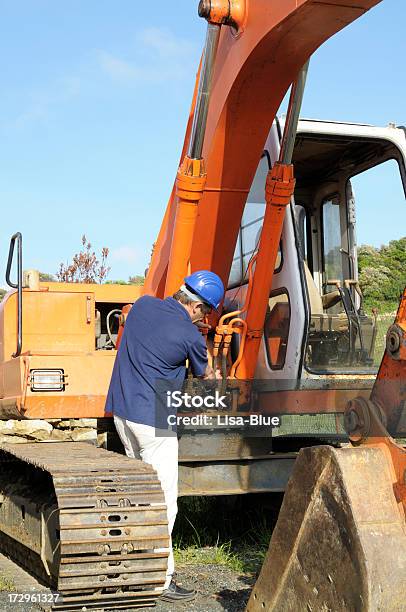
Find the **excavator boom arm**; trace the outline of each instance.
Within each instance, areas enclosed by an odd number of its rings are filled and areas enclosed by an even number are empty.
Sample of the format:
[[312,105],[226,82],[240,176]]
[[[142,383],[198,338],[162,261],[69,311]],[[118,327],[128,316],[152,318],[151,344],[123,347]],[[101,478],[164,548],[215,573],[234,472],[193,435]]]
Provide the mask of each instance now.
[[[349,0],[345,4],[338,0],[287,0],[283,2],[279,0],[205,0],[200,2],[199,11],[208,21],[208,30],[183,148],[181,163],[155,247],[145,283],[145,292],[160,297],[173,294],[189,271],[209,269],[219,274],[226,286],[244,207],[265,141],[277,111],[289,86],[297,80],[302,68],[312,54],[323,42],[377,4],[379,0]],[[237,377],[251,379],[254,374],[258,351],[285,210],[294,186],[293,174],[286,167],[278,173],[274,168],[267,184],[267,209],[262,237],[255,268],[252,301],[246,308],[247,327],[245,348],[237,369]]]
[[[205,164],[206,182],[201,199],[192,241],[191,260],[192,269],[211,269],[227,281],[242,213],[264,144],[273,120],[288,88],[295,80],[306,61],[322,43],[376,5],[381,0],[327,0],[323,2],[312,0],[252,0],[245,3],[245,13],[239,31],[227,26],[222,28],[213,72],[209,111],[205,130],[202,154]],[[176,191],[174,187],[171,195],[155,247],[145,286],[146,293],[163,297],[165,289],[165,280],[170,259],[177,205]],[[199,79],[198,73],[194,96],[183,148],[181,162],[188,151]]]

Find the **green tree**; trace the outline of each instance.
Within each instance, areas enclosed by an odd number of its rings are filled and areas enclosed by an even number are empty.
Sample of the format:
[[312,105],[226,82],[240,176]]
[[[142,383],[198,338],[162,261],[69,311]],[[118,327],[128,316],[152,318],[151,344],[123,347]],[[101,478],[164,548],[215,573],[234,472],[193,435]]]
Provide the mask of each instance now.
[[360,283],[364,296],[367,307],[377,306],[381,312],[394,309],[406,284],[406,237],[396,240],[394,240],[378,249],[368,245],[359,246],[358,253],[359,275]]
[[112,280],[106,281],[105,285],[106,284],[130,285],[135,285],[140,286],[144,285],[145,279],[145,277],[140,275],[135,275],[137,276],[130,276],[128,280],[129,281],[121,280],[123,279],[116,280]]
[[2,300],[7,291],[5,289],[1,288],[0,289],[0,301]]
[[40,282],[56,282],[57,280],[55,276],[51,274],[40,272],[39,273],[39,278]]
[[142,286],[145,282],[145,277],[140,275],[136,275],[134,276],[130,276],[129,279],[128,283],[134,285]]

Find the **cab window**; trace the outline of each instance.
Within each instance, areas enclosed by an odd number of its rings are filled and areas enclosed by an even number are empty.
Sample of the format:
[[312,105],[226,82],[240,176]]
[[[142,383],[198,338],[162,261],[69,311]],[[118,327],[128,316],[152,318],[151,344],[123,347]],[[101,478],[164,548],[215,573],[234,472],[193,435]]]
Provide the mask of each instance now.
[[287,291],[284,289],[271,294],[268,304],[268,309],[265,321],[264,330],[265,334],[267,358],[271,369],[276,370],[282,369],[285,363],[286,357],[289,333],[291,314],[289,296]]
[[340,211],[340,207],[338,198],[329,198],[323,202],[322,209],[323,252],[323,282],[326,287],[331,280],[338,280],[343,281],[342,248],[341,230]]
[[[240,230],[238,236],[228,284],[229,288],[238,285],[247,281],[247,272],[250,261],[255,253],[259,243],[264,217],[266,204],[265,199],[265,187],[267,175],[270,167],[268,155],[264,153],[261,159],[251,187],[243,213]],[[281,247],[280,246],[276,263],[275,270],[279,269],[282,261]]]

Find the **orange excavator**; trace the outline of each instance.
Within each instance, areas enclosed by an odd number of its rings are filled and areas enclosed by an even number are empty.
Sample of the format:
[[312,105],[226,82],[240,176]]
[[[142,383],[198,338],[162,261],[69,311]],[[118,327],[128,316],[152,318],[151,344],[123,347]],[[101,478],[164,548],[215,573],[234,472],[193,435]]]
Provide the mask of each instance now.
[[[309,59],[322,43],[377,4],[380,0],[200,0],[199,15],[207,20],[207,37],[197,79],[178,173],[159,233],[143,291],[161,298],[173,294],[189,271],[209,268],[220,275],[228,289],[220,319],[213,319],[207,341],[211,359],[221,367],[224,388],[232,399],[228,413],[286,415],[288,432],[278,438],[260,435],[251,437],[234,429],[213,436],[207,431],[180,433],[180,491],[184,496],[286,490],[284,503],[263,569],[247,606],[251,610],[401,610],[406,597],[405,450],[393,440],[404,433],[406,301],[405,293],[376,378],[374,352],[378,321],[365,314],[357,274],[355,222],[351,176],[395,158],[404,177],[406,144],[403,129],[309,123],[298,121]],[[62,593],[55,609],[127,608],[153,604],[164,584],[168,544],[166,510],[158,479],[151,467],[114,452],[109,417],[104,411],[105,398],[125,314],[141,292],[130,286],[42,283],[34,270],[23,274],[21,233],[12,237],[6,276],[11,289],[0,304],[0,545],[3,550]],[[295,425],[322,415],[329,419],[329,427],[316,435]],[[283,123],[276,118],[277,110],[291,85],[289,108]],[[10,278],[17,248],[17,282]],[[351,446],[339,448],[349,438]]]

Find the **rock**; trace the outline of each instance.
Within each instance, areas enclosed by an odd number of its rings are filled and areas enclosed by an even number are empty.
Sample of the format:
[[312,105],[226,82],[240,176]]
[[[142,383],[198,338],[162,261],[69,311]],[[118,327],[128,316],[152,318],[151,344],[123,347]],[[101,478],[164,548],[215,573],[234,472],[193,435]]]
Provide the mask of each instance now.
[[72,428],[97,428],[97,419],[93,419],[83,418],[85,419],[80,419],[60,420],[57,426],[59,428],[65,429]]
[[70,429],[71,427],[71,421],[69,420],[60,420],[57,426],[58,429]]
[[97,446],[103,448],[107,449],[107,432],[105,432],[97,435]]
[[14,432],[14,422],[13,420],[9,420],[7,421],[0,421],[0,434],[5,435],[10,434],[11,436]]
[[79,429],[71,431],[72,440],[77,442],[82,441],[92,441],[96,442],[97,440],[97,432],[95,429],[85,428],[81,428],[83,429]]
[[68,430],[53,429],[50,439],[52,441],[72,441],[71,432]]
[[52,425],[48,422],[44,420],[34,420],[11,420],[4,422],[0,422],[0,434],[5,435],[10,435],[25,436],[29,439],[33,439],[42,441],[48,439],[53,429]]
[[26,443],[30,441],[32,442],[33,441],[26,438],[14,435],[10,435],[2,436],[0,434],[0,444],[4,443],[11,444],[15,444]]
[[15,425],[15,434],[25,436],[39,440],[44,440],[48,439],[53,429],[52,425],[46,421],[42,420],[26,420],[22,421],[14,421]]

